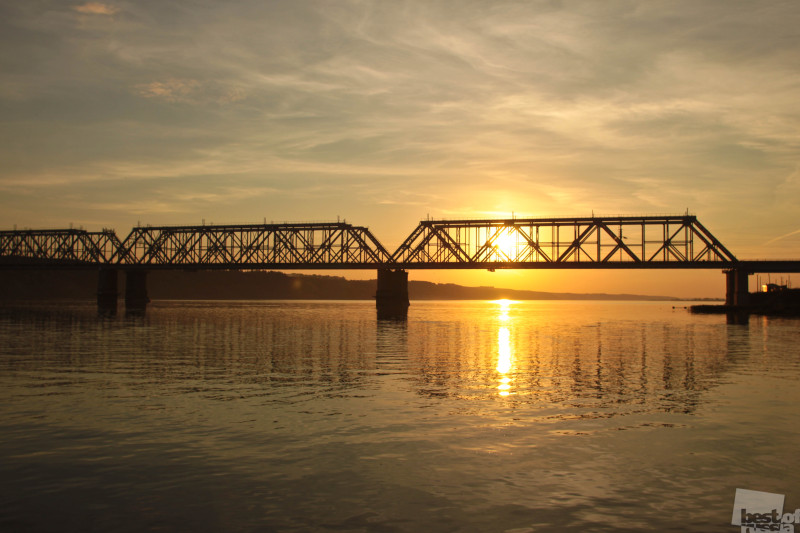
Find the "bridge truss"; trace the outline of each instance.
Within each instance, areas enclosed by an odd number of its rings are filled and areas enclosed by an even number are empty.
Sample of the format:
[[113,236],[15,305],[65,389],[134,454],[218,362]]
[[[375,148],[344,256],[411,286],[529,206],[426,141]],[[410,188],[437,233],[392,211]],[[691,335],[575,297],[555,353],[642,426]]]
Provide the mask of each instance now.
[[310,269],[531,268],[727,268],[740,263],[694,216],[609,217],[422,221],[391,255],[367,228],[340,222],[332,223],[135,227],[122,243],[111,230],[93,233],[82,230],[29,230],[0,232],[0,264],[95,265],[127,268],[250,269]]
[[514,268],[679,268],[723,266],[733,264],[738,260],[693,216],[648,216],[644,217],[608,217],[482,220],[422,221],[391,257],[400,268],[414,268],[423,265],[427,268],[477,268],[481,267]]
[[24,265],[44,264],[42,265],[75,266],[103,264],[110,262],[119,248],[120,243],[114,231],[105,229],[99,232],[90,232],[79,229],[56,229],[54,230],[24,230],[0,231],[0,260],[4,263],[18,263]]
[[146,265],[152,267],[174,268],[174,267],[231,269],[236,268],[370,268],[390,262],[390,255],[367,228],[338,223],[193,226],[136,227],[120,246],[115,262],[125,265]]

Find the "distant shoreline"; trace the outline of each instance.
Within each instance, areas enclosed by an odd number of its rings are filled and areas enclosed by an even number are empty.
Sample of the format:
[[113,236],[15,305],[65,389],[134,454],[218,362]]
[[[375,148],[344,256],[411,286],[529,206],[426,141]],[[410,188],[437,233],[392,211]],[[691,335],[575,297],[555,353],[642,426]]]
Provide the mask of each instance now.
[[[153,271],[148,274],[148,294],[151,300],[373,300],[376,289],[376,280],[351,280],[337,276],[294,274],[270,271],[243,272],[239,271]],[[594,293],[563,293],[489,287],[472,287],[447,283],[443,284],[424,281],[409,281],[409,299],[414,300],[594,300],[617,301],[721,301],[707,298],[696,299],[649,295]],[[66,271],[8,270],[0,272],[0,301],[86,299],[96,299],[97,271]],[[124,276],[120,274],[118,290],[120,296],[124,294]]]

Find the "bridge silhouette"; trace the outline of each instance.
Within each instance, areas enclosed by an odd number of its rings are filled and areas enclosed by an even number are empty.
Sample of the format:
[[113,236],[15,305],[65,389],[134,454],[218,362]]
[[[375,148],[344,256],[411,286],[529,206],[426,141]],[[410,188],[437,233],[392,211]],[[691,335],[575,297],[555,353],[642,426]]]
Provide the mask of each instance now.
[[694,215],[583,217],[465,220],[423,220],[392,254],[367,228],[343,222],[178,226],[137,226],[121,241],[113,230],[91,232],[80,229],[24,230],[0,231],[0,268],[98,268],[98,305],[102,311],[116,309],[118,271],[126,272],[125,308],[143,310],[147,303],[146,274],[149,270],[170,269],[276,269],[375,269],[378,273],[377,307],[385,309],[404,309],[408,307],[408,269],[722,269],[726,274],[726,305],[746,306],[749,274],[800,271],[800,261],[742,261],[736,258]]

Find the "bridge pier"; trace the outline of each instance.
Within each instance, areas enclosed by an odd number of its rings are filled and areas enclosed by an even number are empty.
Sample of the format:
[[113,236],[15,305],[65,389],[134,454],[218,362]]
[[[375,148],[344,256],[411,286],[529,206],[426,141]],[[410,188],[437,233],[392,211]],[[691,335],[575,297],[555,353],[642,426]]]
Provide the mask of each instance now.
[[146,279],[147,271],[143,270],[127,270],[126,275],[125,302],[126,314],[132,315],[143,314],[145,313],[147,305],[150,301],[147,292]]
[[741,269],[734,268],[725,271],[726,277],[726,306],[744,307],[749,304],[749,272]]
[[98,272],[97,299],[98,313],[105,316],[112,316],[116,315],[118,298],[118,273],[117,269],[100,268]]
[[408,275],[407,271],[403,270],[379,269],[377,273],[376,307],[379,319],[387,319],[406,318],[408,308],[410,304],[408,294]]

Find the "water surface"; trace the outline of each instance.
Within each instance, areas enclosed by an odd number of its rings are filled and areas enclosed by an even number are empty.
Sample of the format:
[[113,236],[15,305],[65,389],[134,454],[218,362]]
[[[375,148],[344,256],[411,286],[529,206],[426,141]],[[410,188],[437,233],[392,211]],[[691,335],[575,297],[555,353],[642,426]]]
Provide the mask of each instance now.
[[665,302],[412,302],[407,321],[377,321],[373,302],[154,302],[146,317],[99,319],[87,303],[0,310],[0,529],[18,531],[475,531],[737,531],[729,522],[736,487],[786,494],[786,510],[800,507],[798,441],[799,320],[754,318],[744,325],[727,324],[724,316],[696,316]]

